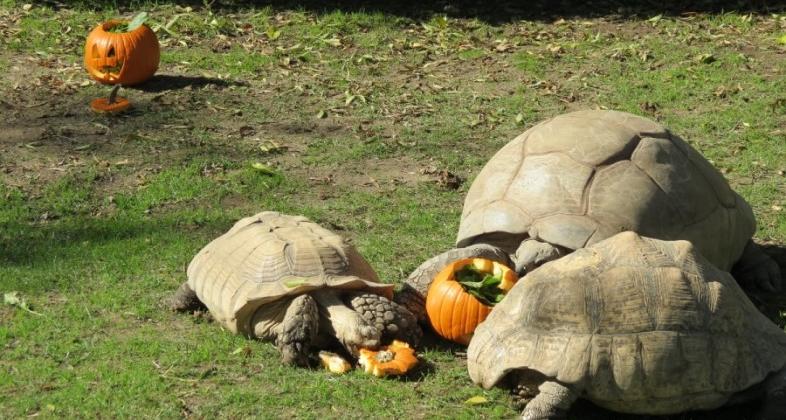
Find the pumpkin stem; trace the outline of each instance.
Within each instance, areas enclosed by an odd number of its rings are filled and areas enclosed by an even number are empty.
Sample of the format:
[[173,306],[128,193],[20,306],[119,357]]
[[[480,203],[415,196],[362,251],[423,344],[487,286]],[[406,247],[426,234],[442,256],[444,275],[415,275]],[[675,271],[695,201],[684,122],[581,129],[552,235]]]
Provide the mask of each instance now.
[[117,94],[121,86],[122,85],[118,84],[114,86],[109,95],[108,102],[106,103],[111,104],[117,103],[116,102]]

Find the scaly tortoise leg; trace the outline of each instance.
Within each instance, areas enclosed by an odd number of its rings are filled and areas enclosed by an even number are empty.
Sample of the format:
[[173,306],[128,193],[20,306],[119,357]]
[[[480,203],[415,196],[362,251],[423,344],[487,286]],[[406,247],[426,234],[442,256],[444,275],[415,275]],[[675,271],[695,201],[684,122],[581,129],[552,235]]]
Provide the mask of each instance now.
[[404,307],[379,295],[366,292],[347,293],[349,306],[359,313],[364,319],[372,324],[382,333],[381,340],[387,344],[394,339],[402,340],[414,347],[418,344],[422,336],[422,331],[414,315]]
[[744,249],[742,255],[732,269],[732,275],[741,285],[746,286],[751,285],[763,290],[772,292],[780,290],[782,281],[780,268],[776,262],[751,240],[749,240]]
[[528,402],[522,413],[522,420],[558,420],[567,418],[567,414],[571,406],[578,398],[578,393],[565,386],[553,381],[544,381],[538,388],[539,392],[532,400]]
[[416,317],[419,322],[428,323],[425,308],[425,299],[428,289],[437,273],[453,261],[466,258],[485,258],[500,262],[506,265],[511,266],[510,258],[504,250],[488,244],[476,244],[463,248],[455,248],[431,258],[423,263],[412,272],[406,280],[402,289],[396,293],[393,300],[407,309]]
[[381,332],[368,322],[362,318],[360,314],[346,305],[337,294],[336,290],[326,288],[313,291],[311,294],[317,302],[321,319],[320,328],[325,334],[336,338],[351,355],[357,357],[360,348],[377,348],[380,344]]
[[304,294],[294,298],[288,306],[281,324],[276,335],[275,345],[281,353],[282,363],[300,366],[308,366],[308,356],[319,330],[319,312],[316,302],[310,295]]
[[206,309],[205,305],[201,302],[194,291],[190,287],[187,282],[184,282],[177,290],[171,298],[170,303],[170,308],[175,311],[181,312],[194,311]]

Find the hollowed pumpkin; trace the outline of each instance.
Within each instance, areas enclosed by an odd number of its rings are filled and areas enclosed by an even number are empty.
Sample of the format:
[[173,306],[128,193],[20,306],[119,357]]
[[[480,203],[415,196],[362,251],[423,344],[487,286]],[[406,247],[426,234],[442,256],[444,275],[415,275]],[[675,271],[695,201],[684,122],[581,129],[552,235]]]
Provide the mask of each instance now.
[[426,310],[429,321],[434,331],[441,337],[464,345],[468,344],[478,324],[484,320],[492,310],[493,302],[483,302],[465,290],[464,286],[457,281],[456,276],[459,271],[470,265],[474,271],[499,278],[500,282],[498,286],[500,293],[505,293],[512,288],[518,278],[515,272],[501,263],[485,259],[475,258],[454,261],[439,272],[433,280],[426,297]]
[[158,40],[154,32],[147,25],[142,25],[131,31],[118,33],[110,32],[111,28],[126,25],[128,21],[118,20],[110,20],[99,25],[91,31],[85,43],[84,58],[84,65],[90,76],[99,82],[106,84],[134,85],[143,82],[153,76],[158,68],[160,57],[160,49]]
[[405,342],[394,340],[389,346],[383,347],[378,351],[374,351],[366,349],[360,349],[358,364],[363,367],[364,371],[378,377],[393,375],[403,375],[417,364],[418,360],[413,349]]

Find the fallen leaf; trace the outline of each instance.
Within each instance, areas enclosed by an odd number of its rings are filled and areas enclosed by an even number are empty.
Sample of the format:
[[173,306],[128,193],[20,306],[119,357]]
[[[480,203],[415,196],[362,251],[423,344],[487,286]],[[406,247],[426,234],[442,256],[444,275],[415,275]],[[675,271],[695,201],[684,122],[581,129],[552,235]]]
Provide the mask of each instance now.
[[270,40],[275,40],[279,38],[281,34],[281,32],[272,27],[269,27],[266,31],[265,33],[266,37]]
[[252,164],[252,168],[256,170],[265,175],[273,176],[277,175],[276,171],[274,170],[270,167],[264,164],[257,162]]
[[784,34],[777,38],[777,42],[782,45],[786,45],[786,34]]
[[522,113],[518,113],[515,117],[515,121],[517,124],[521,124],[522,123],[524,119],[524,115]]
[[488,403],[488,399],[482,396],[473,396],[465,401],[464,403],[466,404],[473,405],[478,405]]
[[245,357],[250,357],[252,353],[252,350],[248,345],[237,348],[232,353],[231,351],[231,355],[236,355],[241,354]]
[[11,292],[4,293],[3,298],[3,303],[7,305],[14,306],[36,315],[43,316],[43,314],[33,311],[29,306],[25,300],[21,298],[20,294],[16,290]]
[[325,110],[321,110],[317,113],[316,118],[321,119],[323,119],[327,117],[327,113]]

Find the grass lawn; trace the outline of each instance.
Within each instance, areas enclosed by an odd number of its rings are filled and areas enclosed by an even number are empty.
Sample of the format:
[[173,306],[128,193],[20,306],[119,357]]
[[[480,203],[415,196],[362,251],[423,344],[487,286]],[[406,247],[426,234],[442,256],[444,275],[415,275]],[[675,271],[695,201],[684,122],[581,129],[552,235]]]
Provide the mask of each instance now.
[[[342,376],[281,366],[274,346],[234,336],[202,318],[168,312],[165,300],[185,279],[185,267],[196,252],[238,219],[265,209],[304,215],[352,240],[385,281],[398,284],[421,262],[453,245],[466,190],[485,162],[500,147],[537,121],[568,111],[599,108],[628,111],[657,120],[682,136],[716,165],[753,208],[758,221],[757,239],[786,264],[786,11],[716,6],[671,10],[601,1],[592,8],[575,1],[523,10],[504,1],[494,8],[482,2],[366,4],[357,1],[289,3],[136,1],[66,2],[0,0],[0,255],[0,293],[17,292],[34,313],[14,305],[0,305],[0,418],[44,417],[351,418],[511,418],[518,413],[505,389],[483,390],[470,382],[460,348],[429,339],[421,352],[427,366],[409,379],[378,380],[357,372]],[[89,101],[110,91],[89,79],[82,65],[83,42],[90,29],[105,18],[130,15],[145,9],[163,47],[158,76],[149,83],[120,91],[135,104],[131,111],[117,116],[97,115],[88,108]],[[783,326],[786,298],[761,301],[773,320]],[[609,414],[584,404],[571,411],[572,418],[608,418]],[[728,410],[674,418],[739,418]],[[464,403],[473,396],[486,397],[483,404]]]

